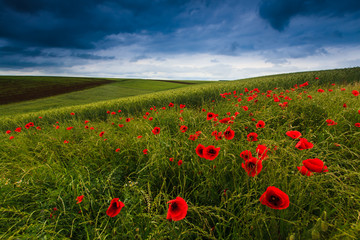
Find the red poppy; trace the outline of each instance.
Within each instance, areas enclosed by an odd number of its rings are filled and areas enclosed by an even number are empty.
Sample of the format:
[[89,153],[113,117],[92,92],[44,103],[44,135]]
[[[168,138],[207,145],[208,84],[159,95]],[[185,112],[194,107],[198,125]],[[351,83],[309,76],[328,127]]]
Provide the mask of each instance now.
[[327,119],[326,121],[328,126],[337,125],[337,121],[336,123],[335,121],[331,119]]
[[153,119],[153,117],[151,117],[147,120],[152,121]]
[[310,149],[313,148],[313,144],[309,142],[308,141],[308,140],[304,138],[300,138],[300,141],[294,146],[300,150]]
[[210,112],[208,112],[207,115],[207,120],[210,120],[216,116],[214,113]]
[[181,220],[185,218],[187,214],[188,206],[186,202],[183,198],[179,197],[175,197],[177,198],[173,200],[171,200],[168,202],[169,206],[166,219],[170,221],[177,221]]
[[184,160],[179,160],[178,162],[178,166],[182,165],[183,161]]
[[81,203],[83,201],[84,195],[80,195],[82,196],[78,196],[77,199],[77,204]]
[[250,133],[247,135],[247,141],[258,141],[257,136],[258,138],[258,134],[254,132]]
[[174,159],[173,158],[169,158],[169,161],[173,162]]
[[130,122],[131,119],[130,118],[126,118],[126,122]]
[[121,128],[125,125],[122,124],[117,125]]
[[343,105],[344,108],[347,108],[347,104],[345,102]]
[[317,158],[313,158],[315,159],[307,159],[303,161],[303,164],[306,168],[312,172],[319,172],[317,173],[324,172],[328,172],[327,166],[324,165],[323,161]]
[[76,114],[72,112],[69,114],[74,115]]
[[11,132],[11,130],[7,130],[6,133],[6,134],[10,134]]
[[254,176],[259,174],[261,172],[263,165],[262,167],[262,162],[261,160],[254,157],[252,157],[246,161],[245,160],[245,165],[243,162],[242,164],[242,168],[247,172],[248,176],[254,177]]
[[358,96],[359,95],[359,91],[355,90],[353,90],[352,93],[354,96]]
[[[19,127],[14,130],[16,132],[21,132],[21,127]],[[360,114],[360,109],[359,112]]]
[[209,160],[213,160],[218,156],[220,149],[220,147],[216,148],[212,145],[211,145],[207,147],[203,150],[203,155],[205,159]]
[[251,157],[252,159],[252,156],[251,151],[247,150],[244,151],[240,153],[240,157],[244,159],[246,161],[250,159]]
[[185,108],[186,105],[184,104],[180,104],[180,109]]
[[148,149],[144,149],[143,152],[143,154],[147,154],[148,153]]
[[227,118],[224,118],[218,121],[221,123],[228,123],[231,119],[229,117],[225,117]]
[[287,194],[279,189],[273,186],[269,186],[259,199],[262,204],[274,209],[279,209],[277,210],[286,209],[289,205],[289,198]]
[[292,138],[292,139],[296,139],[300,137],[301,135],[302,134],[298,131],[290,131],[286,132],[286,135]]
[[9,138],[10,140],[14,138],[14,136],[10,136]]
[[318,78],[320,77],[315,77],[316,80],[320,79]]
[[317,91],[321,93],[325,92],[324,91],[323,89],[318,89]]
[[248,111],[248,107],[246,106],[242,106],[242,107],[244,111]]
[[265,122],[261,120],[257,122],[259,123],[256,124],[256,128],[264,128],[265,126]]
[[169,104],[169,107],[174,107],[174,105],[171,101]]
[[184,133],[187,131],[188,127],[184,125],[183,125],[180,127],[180,131]]
[[120,148],[118,148],[114,151],[117,152],[121,151],[120,150]]
[[195,150],[196,150],[197,155],[202,158],[204,158],[204,152],[205,146],[201,144],[198,144],[198,145]]
[[359,115],[360,114],[360,110],[358,110]]
[[88,120],[86,120],[85,119],[84,124],[86,124],[90,121]]
[[235,133],[231,128],[230,130],[230,125],[224,132],[223,134],[226,139],[229,140],[233,139],[235,134]]
[[305,176],[310,176],[314,174],[304,166],[299,167],[299,165],[297,168],[301,174]]
[[152,131],[153,134],[156,135],[160,133],[160,127],[154,127],[154,129]]
[[70,130],[74,127],[69,127],[65,129]]
[[355,123],[356,128],[357,127],[360,127],[360,123]]
[[121,209],[125,206],[123,202],[119,201],[119,198],[113,198],[111,202],[109,207],[106,212],[107,215],[111,217],[114,217],[120,213]]
[[102,131],[99,135],[101,137],[103,137],[104,133],[106,132]]
[[65,140],[64,141],[65,144],[69,143],[69,141]]
[[258,156],[259,159],[261,160],[265,160],[267,157],[268,148],[264,145],[258,145],[257,149],[256,147],[256,152]]

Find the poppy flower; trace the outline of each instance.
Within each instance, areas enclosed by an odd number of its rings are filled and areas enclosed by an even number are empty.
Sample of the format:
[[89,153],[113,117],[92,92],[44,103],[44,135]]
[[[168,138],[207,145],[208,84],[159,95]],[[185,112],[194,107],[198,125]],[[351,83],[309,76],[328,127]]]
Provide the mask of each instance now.
[[264,128],[265,126],[265,122],[261,120],[257,122],[256,127],[257,128]]
[[175,197],[177,198],[173,200],[171,200],[168,202],[169,206],[166,219],[170,221],[177,221],[181,220],[185,218],[187,214],[188,206],[186,202],[183,198],[179,197]]
[[220,147],[216,148],[212,145],[211,145],[207,147],[203,150],[203,155],[205,159],[209,160],[213,160],[218,156],[220,149]]
[[247,150],[244,151],[240,153],[240,157],[244,159],[246,161],[250,159],[251,157],[252,159],[252,156],[251,151]]
[[76,114],[72,112],[69,114],[74,115]]
[[201,158],[204,158],[204,152],[205,146],[201,144],[198,144],[198,145],[195,150],[196,150],[196,154]]
[[248,107],[246,106],[242,106],[242,107],[244,111],[248,111]]
[[310,176],[314,174],[304,166],[299,167],[299,165],[297,168],[301,174],[305,176]]
[[184,104],[180,104],[180,109],[186,108],[184,107],[187,105]]
[[6,133],[6,134],[10,134],[11,132],[11,130],[7,130]]
[[69,143],[69,141],[65,140],[64,141],[65,144]]
[[343,105],[344,108],[347,108],[347,104],[345,102]]
[[326,121],[328,126],[337,125],[337,121],[336,123],[335,121],[331,119],[327,119]]
[[143,154],[147,154],[148,153],[148,149],[144,149],[143,152]]
[[231,119],[229,117],[225,117],[227,118],[224,118],[218,121],[221,123],[228,123]]
[[122,124],[117,125],[121,128],[125,125]]
[[179,160],[178,162],[178,166],[181,166],[183,162],[183,160]]
[[357,127],[360,127],[360,123],[355,123],[356,128]]
[[258,156],[259,159],[261,160],[265,160],[267,157],[268,148],[264,145],[258,145],[257,149],[256,147],[256,152]]
[[154,127],[154,129],[152,131],[153,134],[156,135],[160,133],[160,127]]
[[323,93],[325,91],[322,89],[318,89],[317,92]]
[[[14,130],[16,132],[21,132],[21,127],[19,127]],[[359,112],[360,114],[360,109]]]
[[120,150],[120,148],[118,148],[114,151],[117,152],[121,151]]
[[309,142],[308,141],[308,140],[304,138],[300,138],[300,141],[294,146],[300,150],[310,149],[313,148],[313,144]]
[[287,194],[279,189],[273,186],[269,186],[259,199],[262,204],[267,206],[273,209],[279,209],[277,210],[286,209],[289,205],[289,198]]
[[69,127],[65,129],[70,130],[74,127]]
[[207,115],[207,120],[210,120],[215,117],[215,114],[211,112],[208,112]]
[[169,104],[169,107],[174,107],[174,105],[171,101]]
[[114,217],[120,213],[121,209],[125,206],[123,202],[119,201],[119,198],[113,198],[111,202],[109,207],[106,212],[107,215],[111,217]]
[[85,119],[84,124],[86,124],[90,121],[88,120],[86,120]]
[[359,95],[359,91],[355,90],[353,90],[352,93],[354,96],[358,96]]
[[258,134],[254,132],[250,133],[247,135],[247,141],[258,141],[257,136],[258,138]]
[[303,164],[306,168],[312,172],[319,172],[317,173],[324,172],[328,172],[327,166],[324,165],[323,161],[317,158],[313,158],[315,159],[307,159],[303,161]]
[[286,135],[292,138],[292,139],[296,139],[300,137],[301,135],[302,134],[298,131],[290,131],[286,132]]
[[149,117],[149,119],[147,120],[152,121],[153,119],[153,117]]
[[99,135],[101,137],[103,137],[104,133],[106,132],[102,131]]
[[245,160],[245,165],[243,162],[242,164],[242,168],[247,172],[248,176],[254,177],[254,176],[259,174],[261,172],[263,165],[262,167],[262,162],[261,160],[254,157],[252,157],[246,161]]
[[180,127],[180,131],[184,133],[187,131],[188,127],[184,125],[183,125]]
[[77,199],[77,204],[81,203],[83,201],[84,195],[80,195],[82,196],[78,196]]
[[169,161],[173,162],[174,159],[173,158],[169,158]]
[[231,128],[230,130],[230,125],[224,132],[223,134],[226,139],[229,140],[233,139],[235,134],[235,133]]
[[14,137],[15,136],[10,136],[9,138],[11,141]]
[[130,118],[126,118],[126,122],[130,122],[131,119]]

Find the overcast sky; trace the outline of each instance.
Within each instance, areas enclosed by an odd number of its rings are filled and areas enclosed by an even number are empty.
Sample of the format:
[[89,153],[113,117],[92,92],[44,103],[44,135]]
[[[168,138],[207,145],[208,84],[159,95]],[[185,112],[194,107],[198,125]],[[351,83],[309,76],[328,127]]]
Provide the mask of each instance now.
[[0,75],[49,75],[173,79],[202,79],[206,80],[235,79],[278,73],[327,69],[360,66],[360,0],[354,0],[164,0],[0,0]]

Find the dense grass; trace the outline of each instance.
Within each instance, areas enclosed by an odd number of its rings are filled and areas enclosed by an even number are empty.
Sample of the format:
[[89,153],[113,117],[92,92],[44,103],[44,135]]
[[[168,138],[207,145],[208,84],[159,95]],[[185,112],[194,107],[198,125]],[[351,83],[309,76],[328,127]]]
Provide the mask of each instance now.
[[[1,136],[0,141],[0,170],[3,176],[0,180],[0,238],[9,239],[13,238],[136,239],[357,239],[360,235],[360,172],[360,129],[354,125],[360,121],[360,101],[350,91],[360,89],[360,68],[289,74],[202,85],[87,105],[71,107],[0,119]],[[249,150],[254,153],[259,143],[269,147],[268,159],[263,161],[264,168],[257,177],[249,177],[240,164],[244,162],[239,156],[242,151]],[[275,186],[289,195],[290,206],[283,210],[275,210],[261,204],[258,200],[268,186]],[[177,222],[166,221],[167,202],[178,196],[183,197],[190,206],[186,218]],[[309,177],[301,175],[296,168],[307,158],[320,158],[328,166],[329,172],[317,173]],[[199,158],[195,151],[197,144],[212,145],[221,148],[219,155],[213,162]],[[300,131],[304,137],[314,144],[314,148],[300,151],[294,147],[297,142],[284,134],[290,130]],[[111,200],[117,196],[125,205],[118,216],[111,218],[105,214]],[[229,126],[236,132],[233,140],[217,140],[211,135],[214,130],[223,131]],[[231,125],[206,120],[207,112],[219,113],[218,120],[238,113]],[[257,87],[260,91],[253,100],[248,102],[244,87],[251,90]],[[274,94],[288,96],[292,101],[280,97],[281,103],[288,101],[288,107],[281,108],[272,96]],[[246,137],[251,131],[259,134],[259,142],[249,142]],[[261,129],[254,127],[258,119],[266,122],[265,128]],[[197,140],[189,141],[189,135],[202,131]],[[293,84],[301,84],[307,81],[310,85],[303,88],[295,88]],[[154,135],[151,130],[156,126],[161,128],[160,135]],[[85,195],[83,203],[76,204],[76,196]],[[36,126],[25,130],[23,125],[33,121]],[[326,119],[333,119],[338,125],[327,126]],[[186,134],[179,131],[181,125],[189,126]],[[12,132],[17,127],[23,127],[21,134]],[[223,98],[218,94],[226,92],[233,93]],[[266,96],[266,90],[272,90],[270,98]],[[179,109],[179,104],[187,104],[184,109]],[[248,106],[249,110],[245,112],[241,106]],[[320,88],[325,89],[324,93],[316,92]],[[180,167],[177,163],[180,159],[184,161]],[[95,129],[84,129],[85,124]],[[148,154],[143,155],[143,149],[148,149]],[[244,95],[238,103],[239,93]],[[175,103],[174,107],[167,106],[171,102]],[[98,136],[104,130],[104,137]],[[155,105],[157,110],[149,110]]]

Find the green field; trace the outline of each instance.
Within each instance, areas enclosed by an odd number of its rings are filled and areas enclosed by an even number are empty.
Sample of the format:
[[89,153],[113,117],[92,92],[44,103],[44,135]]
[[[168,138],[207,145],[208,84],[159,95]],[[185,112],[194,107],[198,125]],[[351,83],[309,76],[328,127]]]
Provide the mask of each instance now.
[[68,106],[80,105],[115,99],[122,97],[134,96],[149,93],[189,86],[196,84],[210,83],[207,81],[171,81],[155,80],[133,79],[78,78],[70,77],[38,77],[0,76],[0,85],[2,86],[0,90],[0,115],[11,115],[23,113],[33,112]]
[[[360,68],[330,70],[285,74],[231,81],[192,85],[180,88],[134,96],[130,96],[82,105],[75,105],[47,110],[43,104],[41,111],[0,117],[0,239],[277,239],[360,239],[360,126],[360,96],[355,96],[356,91],[360,91]],[[254,177],[248,175],[241,165],[246,163],[239,155],[248,149],[256,159],[262,158],[256,152],[258,145],[263,145],[268,149],[267,158],[262,160],[262,170]],[[281,211],[260,203],[260,198],[269,186],[274,186],[287,194],[290,205]],[[167,221],[169,202],[177,197],[183,198],[188,206],[186,217],[178,221]],[[303,165],[303,160],[321,158],[329,172],[314,172],[312,176],[303,176],[296,168]],[[203,159],[194,151],[199,145],[220,147],[219,155],[212,160]],[[302,150],[295,147],[300,140],[287,137],[286,132],[298,130],[314,147]],[[119,198],[125,205],[116,217],[109,217],[106,213],[113,198]],[[138,85],[134,82],[128,83],[129,88],[141,91],[154,90],[156,84],[148,81]],[[230,127],[235,133],[234,139],[215,139],[214,131],[223,132]],[[96,99],[100,88],[113,85],[107,84],[85,91],[98,90],[88,94],[88,98]],[[258,133],[258,141],[248,141],[248,133]],[[217,120],[206,120],[209,112],[218,114]],[[255,127],[260,120],[265,122],[265,128]],[[180,126],[188,126],[187,132],[180,132]],[[160,127],[160,133],[155,135],[153,131],[155,127]],[[83,201],[77,204],[77,197],[84,195]],[[24,128],[30,122],[34,123],[34,127]],[[233,122],[219,121],[228,117]],[[333,120],[334,125],[329,125],[327,120]],[[13,131],[21,126],[21,132]],[[278,199],[268,198],[276,203]],[[307,86],[299,87],[307,81]]]

